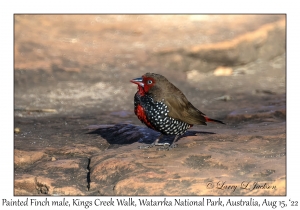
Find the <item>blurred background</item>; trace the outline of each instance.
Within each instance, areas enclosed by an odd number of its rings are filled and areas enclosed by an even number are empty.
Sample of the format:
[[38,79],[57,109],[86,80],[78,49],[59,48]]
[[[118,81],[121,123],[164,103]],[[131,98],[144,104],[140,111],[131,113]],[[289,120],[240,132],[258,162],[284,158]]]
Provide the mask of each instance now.
[[[102,111],[133,111],[133,98],[136,88],[129,80],[140,76],[147,72],[154,72],[162,74],[181,89],[191,101],[199,108],[208,106],[214,113],[213,99],[227,95],[238,97],[239,92],[251,94],[257,90],[280,92],[285,92],[285,15],[15,15],[15,65],[15,107],[17,116],[29,115],[17,110],[32,109],[54,109],[61,114],[87,113],[98,113]],[[28,114],[37,116],[46,114],[34,112]]]

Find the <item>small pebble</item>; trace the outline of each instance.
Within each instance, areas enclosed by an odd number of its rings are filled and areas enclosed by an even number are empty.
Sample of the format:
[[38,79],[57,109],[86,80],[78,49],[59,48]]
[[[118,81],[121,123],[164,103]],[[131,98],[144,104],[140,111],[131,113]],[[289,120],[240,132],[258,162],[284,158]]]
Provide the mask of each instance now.
[[20,134],[20,128],[16,127],[14,130],[14,133],[18,134],[19,132]]

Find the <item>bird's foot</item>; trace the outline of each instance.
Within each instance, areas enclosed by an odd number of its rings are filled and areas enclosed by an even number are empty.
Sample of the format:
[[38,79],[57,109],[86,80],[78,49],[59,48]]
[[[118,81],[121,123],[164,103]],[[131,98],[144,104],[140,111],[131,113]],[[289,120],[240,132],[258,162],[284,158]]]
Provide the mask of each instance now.
[[164,149],[165,147],[168,148],[170,144],[168,143],[152,143],[152,144],[144,146],[138,146],[138,149],[144,149],[151,148],[155,146],[163,146]]
[[164,143],[166,144],[162,147],[156,149],[160,151],[163,150],[168,151],[174,148],[178,147],[178,144],[171,144],[171,145],[168,143]]
[[179,145],[174,143],[169,146],[170,149],[178,147],[178,146]]
[[155,145],[153,144],[149,144],[151,145],[142,146],[138,146],[138,149],[144,149],[151,148]]
[[165,147],[171,145],[168,143],[156,143],[155,146],[164,146]]

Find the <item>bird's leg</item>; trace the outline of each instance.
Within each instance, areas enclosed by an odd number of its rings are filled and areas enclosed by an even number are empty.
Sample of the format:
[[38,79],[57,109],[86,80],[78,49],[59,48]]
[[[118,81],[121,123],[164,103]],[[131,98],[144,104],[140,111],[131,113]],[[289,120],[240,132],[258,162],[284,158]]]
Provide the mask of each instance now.
[[178,146],[178,145],[174,143],[179,139],[180,136],[178,135],[177,134],[173,141],[171,145],[170,144],[169,149],[172,148],[174,148]]
[[160,139],[163,135],[162,133],[152,144],[148,145],[143,147],[144,146],[140,146],[138,147],[139,149],[146,148],[150,148],[154,146],[164,146],[169,143],[158,143]]
[[159,148],[157,149],[160,150],[169,150],[173,148],[176,148],[178,145],[174,143],[178,140],[178,138],[181,136],[177,135],[176,135],[171,145],[167,147]]
[[162,134],[151,144],[152,146],[150,147],[157,146],[162,146],[169,145],[169,143],[159,143],[159,141],[163,136],[163,134]]

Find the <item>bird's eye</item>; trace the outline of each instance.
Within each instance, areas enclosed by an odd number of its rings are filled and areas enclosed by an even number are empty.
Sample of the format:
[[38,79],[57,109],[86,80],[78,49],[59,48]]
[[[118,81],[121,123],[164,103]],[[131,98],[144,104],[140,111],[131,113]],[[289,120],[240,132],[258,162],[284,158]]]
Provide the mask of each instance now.
[[152,84],[152,80],[148,80],[147,82],[148,84]]

